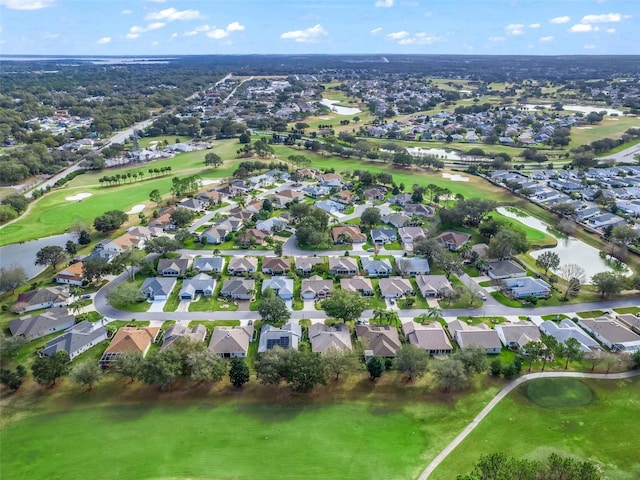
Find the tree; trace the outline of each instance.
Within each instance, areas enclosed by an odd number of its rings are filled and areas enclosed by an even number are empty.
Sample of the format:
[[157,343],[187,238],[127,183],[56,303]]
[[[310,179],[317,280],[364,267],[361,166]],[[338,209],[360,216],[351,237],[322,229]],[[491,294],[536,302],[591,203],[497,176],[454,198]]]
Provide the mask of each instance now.
[[207,153],[205,156],[205,165],[212,165],[216,168],[220,166],[222,163],[222,158],[218,155],[216,153],[210,152],[212,153]]
[[173,238],[161,236],[159,237],[151,238],[145,242],[145,251],[149,253],[157,253],[163,255],[178,250],[181,246],[180,242],[179,242]]
[[476,346],[470,346],[456,352],[452,357],[462,362],[464,368],[465,374],[469,375],[473,373],[481,373],[487,370],[488,366],[486,351],[484,348]]
[[91,283],[99,280],[106,274],[110,271],[110,267],[109,263],[105,260],[99,257],[95,257],[91,258],[84,259],[82,268],[83,272],[83,277]]
[[128,215],[121,211],[117,210],[113,210],[107,212],[104,214],[95,218],[94,221],[94,228],[99,232],[106,234],[115,230],[119,228],[122,224],[128,220]]
[[140,267],[146,262],[146,255],[144,251],[136,248],[132,248],[121,253],[114,257],[111,263],[114,269],[123,269],[127,271],[130,282],[135,279],[136,268]]
[[190,370],[190,379],[198,382],[218,382],[226,375],[228,366],[227,362],[216,354],[206,349],[187,354],[186,361]]
[[428,365],[428,359],[429,355],[426,351],[411,344],[408,343],[401,346],[396,353],[396,357],[394,361],[394,367],[398,370],[404,372],[408,377],[408,381],[410,381],[414,378],[418,378],[422,376],[426,373]]
[[13,391],[15,391],[19,389],[23,382],[23,379],[26,375],[26,371],[25,367],[21,365],[17,365],[16,370],[4,369],[0,369],[0,382],[6,386]]
[[92,242],[91,241],[91,236],[88,230],[84,230],[79,233],[78,243],[81,245],[87,245]]
[[272,349],[268,350],[262,354],[259,360],[255,363],[256,376],[262,384],[271,384],[278,385],[285,376],[289,364],[289,360],[295,351],[288,349],[283,349],[279,347],[275,347]]
[[273,325],[283,325],[290,317],[290,312],[288,309],[284,300],[277,296],[272,288],[267,288],[262,294],[258,311],[263,321]]
[[361,217],[361,222],[366,225],[370,226],[381,223],[381,214],[379,209],[375,207],[368,207],[362,212]]
[[84,386],[89,390],[92,390],[93,385],[98,382],[102,373],[100,368],[96,362],[89,360],[78,364],[71,370],[70,375],[71,380],[79,385]]
[[321,357],[316,353],[309,351],[303,350],[301,351],[295,351],[290,356],[287,363],[284,377],[291,389],[296,392],[306,393],[310,391],[318,384],[325,384],[324,366]]
[[144,300],[144,298],[139,289],[135,284],[124,282],[108,292],[106,296],[108,303],[116,308],[120,305],[129,305],[139,303]]
[[444,271],[447,278],[449,278],[452,273],[456,275],[461,275],[464,271],[464,263],[463,259],[459,256],[447,251],[443,251],[438,253],[434,261],[437,266]]
[[358,363],[356,356],[352,350],[346,349],[339,349],[335,347],[331,347],[325,351],[322,358],[326,374],[331,376],[335,375],[335,380],[337,381],[341,374],[345,374],[356,370]]
[[141,379],[146,383],[150,385],[158,385],[161,391],[166,391],[171,383],[181,376],[182,372],[182,359],[178,351],[172,348],[153,351],[143,360],[140,375]]
[[574,297],[578,295],[582,284],[584,283],[586,275],[583,268],[576,264],[564,264],[560,270],[560,276],[566,280],[567,280],[567,287],[564,294],[563,299],[565,302],[570,296]]
[[528,358],[529,362],[528,372],[531,372],[532,367],[532,363],[540,358],[544,351],[544,344],[540,341],[535,341],[531,340],[533,341],[528,342],[523,346],[523,350],[525,351]]
[[325,312],[329,317],[336,318],[346,321],[353,321],[359,318],[364,310],[367,306],[366,300],[361,296],[359,292],[351,292],[344,290],[338,290],[333,292],[330,298],[323,301],[322,306]]
[[36,253],[35,265],[47,266],[51,266],[56,270],[57,265],[62,262],[67,258],[65,252],[63,248],[59,246],[45,246]]
[[9,292],[14,293],[15,289],[26,282],[28,278],[24,268],[20,265],[14,264],[9,267],[4,268],[0,268],[0,292]]
[[545,275],[547,275],[549,269],[555,270],[559,267],[560,263],[560,259],[557,253],[550,251],[544,251],[536,260],[536,265],[541,268],[544,268]]
[[611,233],[609,237],[611,241],[620,245],[628,245],[632,243],[638,239],[638,234],[635,229],[627,225],[618,225],[612,228]]
[[48,356],[37,357],[32,364],[31,368],[33,376],[37,383],[43,386],[54,386],[57,379],[67,374],[70,362],[66,351],[57,351],[54,355]]
[[566,359],[565,364],[565,370],[567,370],[570,361],[579,360],[584,357],[584,353],[582,350],[580,342],[575,338],[571,337],[562,342],[562,356]]
[[515,230],[503,228],[490,240],[488,253],[491,258],[503,258],[525,252],[528,250],[529,246],[524,232],[520,230]]
[[9,205],[19,214],[23,213],[27,208],[30,201],[22,195],[15,193],[6,196],[2,201],[2,204]]
[[245,383],[249,382],[250,378],[250,374],[249,369],[245,362],[242,358],[232,358],[230,364],[229,375],[229,379],[231,383],[235,388],[240,389]]
[[449,357],[434,363],[433,368],[433,374],[436,380],[436,384],[446,392],[453,390],[461,390],[465,388],[467,384],[467,376],[465,372],[464,364],[458,359]]
[[431,262],[443,251],[442,245],[433,238],[425,238],[413,243],[413,250],[414,254],[423,256]]
[[592,278],[592,282],[595,286],[597,290],[601,295],[602,298],[610,296],[610,295],[619,293],[622,289],[624,284],[620,275],[608,271],[606,272],[602,272],[595,274]]
[[14,336],[8,337],[4,335],[0,335],[0,358],[7,359],[15,357],[19,351],[27,342],[26,338],[22,336]]
[[186,208],[178,207],[171,213],[170,218],[173,224],[175,224],[178,228],[182,228],[186,227],[191,224],[195,216],[194,212]]
[[374,381],[382,375],[385,369],[385,365],[383,359],[380,357],[375,356],[370,358],[366,365],[368,371],[370,375],[371,380]]
[[154,189],[149,193],[149,197],[150,201],[155,202],[153,203],[160,204],[162,201],[162,197],[158,189]]
[[66,242],[65,246],[65,250],[68,255],[72,256],[76,255],[77,251],[77,244],[71,240],[70,240]]
[[593,372],[596,366],[604,361],[604,357],[605,353],[602,349],[598,349],[588,352],[585,357],[591,364],[591,371]]
[[118,374],[129,379],[130,383],[139,378],[142,370],[143,358],[141,354],[136,352],[120,354],[111,365],[111,369]]

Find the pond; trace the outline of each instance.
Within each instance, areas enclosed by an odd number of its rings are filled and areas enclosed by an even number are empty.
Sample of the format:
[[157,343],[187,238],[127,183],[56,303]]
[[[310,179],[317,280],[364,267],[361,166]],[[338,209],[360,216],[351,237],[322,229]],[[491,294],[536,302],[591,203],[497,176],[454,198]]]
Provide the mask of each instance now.
[[[563,110],[580,112],[586,114],[593,112],[599,113],[604,111],[608,115],[617,115],[621,116],[624,115],[624,112],[620,110],[596,106],[580,105],[563,105]],[[528,110],[535,110],[539,108],[552,108],[552,105],[544,105],[526,104],[522,106]]]
[[335,105],[340,101],[325,99],[321,99],[320,103],[330,108],[332,112],[336,113],[340,115],[355,115],[362,112],[360,109],[352,107],[346,107]]
[[413,156],[421,157],[428,156],[439,158],[445,158],[451,160],[462,160],[460,155],[457,151],[434,148],[411,147],[406,149],[409,154]]
[[[503,207],[499,207],[497,211],[504,216],[512,218],[532,228],[545,232],[557,239],[558,243],[556,247],[528,252],[535,259],[544,252],[549,250],[558,254],[561,266],[565,264],[572,263],[576,264],[582,267],[585,271],[587,279],[585,283],[590,283],[592,276],[600,272],[607,271],[617,271],[613,268],[612,263],[600,257],[600,250],[589,245],[573,237],[563,237],[556,231],[545,223],[531,216],[523,216],[520,212],[516,213]],[[624,274],[630,274],[630,270],[625,267]],[[558,270],[553,272],[559,274]]]
[[20,265],[24,268],[28,278],[32,278],[36,276],[46,268],[44,267],[35,265],[36,254],[42,247],[54,245],[64,247],[68,240],[76,241],[78,235],[72,234],[64,234],[46,237],[28,242],[12,244],[0,247],[0,263],[3,268],[11,267],[13,265]]

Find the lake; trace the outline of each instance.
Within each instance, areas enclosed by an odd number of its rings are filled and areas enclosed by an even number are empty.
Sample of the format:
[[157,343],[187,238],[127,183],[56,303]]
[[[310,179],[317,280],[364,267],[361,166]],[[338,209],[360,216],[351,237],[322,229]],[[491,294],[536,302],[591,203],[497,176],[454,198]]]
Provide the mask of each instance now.
[[[597,106],[579,105],[563,105],[563,110],[580,112],[586,114],[593,112],[606,112],[607,115],[624,115],[624,112],[620,110]],[[534,110],[541,107],[544,108],[553,108],[552,105],[546,105],[526,104],[521,106],[528,110]]]
[[413,156],[419,157],[430,156],[443,159],[441,158],[452,160],[461,160],[462,158],[458,152],[452,150],[448,151],[444,149],[433,148],[411,147],[406,149],[409,154]]
[[[530,227],[547,233],[557,239],[558,243],[557,246],[549,249],[543,249],[529,252],[529,255],[535,259],[544,252],[549,250],[557,253],[560,258],[561,266],[565,264],[572,263],[576,264],[582,267],[585,271],[587,279],[586,283],[590,283],[592,276],[600,272],[614,270],[604,259],[600,257],[600,250],[589,245],[573,237],[562,238],[554,232],[549,230],[549,226],[545,223],[531,216],[519,216],[503,207],[500,207],[496,210],[501,214],[507,217],[512,218]],[[627,268],[626,275],[631,272]],[[558,270],[553,272],[559,274]]]
[[33,278],[43,271],[45,267],[35,265],[36,254],[42,247],[53,245],[64,247],[68,240],[76,241],[78,235],[72,234],[61,234],[47,237],[27,242],[8,245],[0,247],[0,264],[4,269],[13,265],[20,265],[24,268],[28,278]]
[[341,102],[335,100],[323,99],[320,103],[330,108],[332,112],[336,113],[340,115],[355,115],[362,112],[357,108],[334,105]]

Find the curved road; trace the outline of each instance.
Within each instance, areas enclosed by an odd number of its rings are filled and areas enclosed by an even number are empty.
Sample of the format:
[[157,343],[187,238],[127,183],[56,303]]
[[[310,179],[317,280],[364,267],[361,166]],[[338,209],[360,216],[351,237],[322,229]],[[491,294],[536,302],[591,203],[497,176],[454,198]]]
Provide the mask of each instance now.
[[426,480],[445,459],[475,428],[486,416],[503,398],[520,385],[530,380],[542,378],[564,377],[577,378],[589,378],[613,380],[631,378],[640,375],[640,370],[632,371],[615,374],[599,374],[572,372],[548,372],[536,373],[524,375],[508,383],[483,409],[462,432],[437,455],[424,470],[418,478],[418,480]]

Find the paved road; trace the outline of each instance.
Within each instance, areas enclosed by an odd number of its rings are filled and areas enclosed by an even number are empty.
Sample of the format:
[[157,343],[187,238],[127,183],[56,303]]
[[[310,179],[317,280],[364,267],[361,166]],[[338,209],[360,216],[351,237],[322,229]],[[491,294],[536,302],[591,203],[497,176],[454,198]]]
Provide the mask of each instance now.
[[524,375],[508,383],[487,405],[458,436],[437,455],[425,469],[418,478],[420,480],[426,480],[445,459],[476,427],[497,404],[507,395],[518,386],[530,380],[542,378],[564,377],[567,378],[590,378],[612,380],[624,379],[634,377],[640,375],[640,371],[631,371],[617,374],[597,374],[574,372],[548,372],[536,373]]
[[620,152],[610,155],[596,158],[600,161],[605,160],[613,160],[617,162],[626,162],[633,161],[635,155],[640,155],[640,144],[636,144]]

